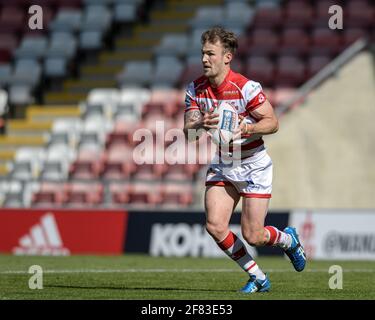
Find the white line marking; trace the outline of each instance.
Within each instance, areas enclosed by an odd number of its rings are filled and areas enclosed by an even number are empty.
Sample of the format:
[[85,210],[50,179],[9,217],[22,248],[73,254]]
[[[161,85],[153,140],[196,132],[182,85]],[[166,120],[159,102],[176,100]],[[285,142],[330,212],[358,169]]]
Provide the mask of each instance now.
[[[62,270],[54,269],[43,270],[43,273],[50,274],[78,273],[138,273],[165,273],[169,272],[174,273],[211,273],[234,272],[242,272],[242,269],[60,269]],[[344,272],[365,273],[374,273],[375,271],[374,269],[343,269]],[[28,272],[24,270],[10,270],[6,271],[0,271],[0,274],[28,274]],[[273,273],[290,272],[296,272],[292,269],[263,269],[267,272]],[[302,271],[309,273],[328,273],[328,269],[309,269]]]

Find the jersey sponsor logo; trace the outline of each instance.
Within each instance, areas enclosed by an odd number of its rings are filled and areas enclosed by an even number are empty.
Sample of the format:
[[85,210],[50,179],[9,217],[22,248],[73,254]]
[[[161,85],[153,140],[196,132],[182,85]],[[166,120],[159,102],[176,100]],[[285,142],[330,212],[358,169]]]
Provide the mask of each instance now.
[[229,91],[224,91],[223,94],[226,95],[234,95],[238,93],[238,91],[236,90],[233,90]]

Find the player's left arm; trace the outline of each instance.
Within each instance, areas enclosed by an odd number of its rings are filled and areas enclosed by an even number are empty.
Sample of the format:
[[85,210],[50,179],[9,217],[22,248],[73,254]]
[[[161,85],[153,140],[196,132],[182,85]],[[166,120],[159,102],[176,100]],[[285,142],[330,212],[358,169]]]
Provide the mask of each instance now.
[[240,125],[241,135],[247,135],[258,134],[263,135],[272,134],[277,132],[279,127],[278,120],[272,106],[268,100],[264,100],[266,101],[257,107],[257,108],[250,112],[250,115],[254,118],[258,120],[256,123],[246,123],[243,117],[240,116],[241,121]]

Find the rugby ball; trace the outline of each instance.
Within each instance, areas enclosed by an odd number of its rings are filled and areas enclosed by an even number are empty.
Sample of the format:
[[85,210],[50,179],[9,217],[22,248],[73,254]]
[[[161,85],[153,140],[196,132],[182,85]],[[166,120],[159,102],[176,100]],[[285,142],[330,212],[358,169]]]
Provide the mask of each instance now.
[[221,102],[217,108],[214,112],[219,115],[219,121],[217,125],[217,129],[210,131],[211,138],[214,143],[218,145],[223,144],[228,144],[232,141],[233,133],[238,127],[238,115],[237,111],[233,106],[226,102]]

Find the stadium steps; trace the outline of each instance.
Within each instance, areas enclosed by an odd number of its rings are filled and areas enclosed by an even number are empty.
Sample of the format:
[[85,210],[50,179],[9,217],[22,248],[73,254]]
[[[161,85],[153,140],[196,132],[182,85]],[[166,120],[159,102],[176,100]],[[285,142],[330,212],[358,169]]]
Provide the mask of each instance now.
[[63,86],[66,91],[77,93],[82,92],[86,92],[99,87],[102,88],[111,88],[116,87],[116,81],[114,80],[94,80],[80,79],[78,80],[67,80],[65,81]]
[[111,80],[113,79],[113,75],[118,73],[122,70],[121,66],[112,66],[95,65],[91,66],[85,66],[81,68],[81,73],[80,78],[82,79],[89,80],[93,79],[102,80]]
[[86,99],[87,94],[83,93],[60,92],[59,92],[49,92],[45,94],[44,99],[44,103],[47,104],[53,105],[70,104],[77,104],[81,101]]
[[49,105],[42,106],[36,105],[32,105],[27,108],[26,113],[26,117],[31,121],[48,121],[63,117],[80,117],[80,108],[76,105],[59,105],[47,106]]
[[3,163],[0,163],[0,177],[5,177],[8,173],[8,168],[7,164]]
[[46,121],[38,122],[30,121],[29,119],[23,120],[25,119],[19,119],[15,120],[9,120],[7,123],[7,132],[9,135],[20,136],[37,136],[41,134],[46,133],[50,131],[52,127],[52,121]]
[[132,52],[116,52],[112,53],[106,52],[101,54],[99,58],[100,62],[101,63],[105,65],[118,66],[123,66],[124,63],[128,60],[150,60],[152,57],[152,53],[144,50],[135,50]]
[[38,147],[44,146],[47,141],[47,137],[43,135],[28,136],[24,136],[10,135],[9,134],[5,136],[0,136],[0,151],[15,151],[20,147],[27,146],[34,147]]
[[0,165],[13,160],[15,155],[15,151],[11,150],[0,150]]

